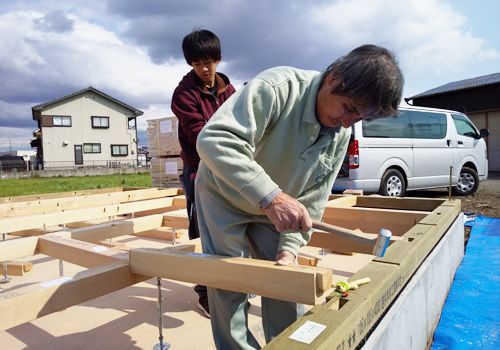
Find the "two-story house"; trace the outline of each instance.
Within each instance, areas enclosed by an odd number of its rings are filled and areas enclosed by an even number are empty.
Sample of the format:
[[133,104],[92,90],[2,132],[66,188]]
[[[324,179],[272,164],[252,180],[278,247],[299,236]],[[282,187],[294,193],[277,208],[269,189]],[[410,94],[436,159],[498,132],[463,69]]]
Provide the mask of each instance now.
[[91,166],[100,167],[137,166],[137,147],[138,141],[136,123],[136,117],[142,115],[143,112],[104,93],[92,87],[84,89],[32,107],[33,120],[37,121],[38,127],[33,134],[36,138],[31,141],[31,146],[37,148],[37,161],[46,169],[84,167]]

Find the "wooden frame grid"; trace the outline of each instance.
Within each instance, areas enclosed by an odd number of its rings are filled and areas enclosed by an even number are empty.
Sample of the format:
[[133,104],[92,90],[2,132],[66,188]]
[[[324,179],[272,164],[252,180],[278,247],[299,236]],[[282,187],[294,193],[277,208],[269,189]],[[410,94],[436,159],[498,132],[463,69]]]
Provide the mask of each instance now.
[[[19,202],[11,199],[0,201],[0,233],[10,234],[25,230],[44,230],[50,226],[57,226],[61,231],[35,236],[8,239],[0,243],[0,261],[9,261],[40,254],[72,263],[87,268],[75,275],[0,293],[0,329],[6,329],[51,313],[141,282],[156,276],[314,305],[313,309],[265,347],[271,349],[300,348],[300,344],[287,338],[308,319],[327,325],[327,330],[315,340],[315,348],[354,348],[367,333],[386,308],[397,295],[460,212],[460,201],[401,199],[360,196],[332,196],[323,216],[325,222],[375,235],[381,227],[391,229],[394,238],[384,258],[375,258],[350,278],[355,279],[369,276],[375,288],[361,288],[342,301],[332,293],[332,269],[314,266],[277,266],[273,262],[251,259],[210,256],[198,253],[197,243],[174,245],[177,233],[171,229],[186,228],[185,199],[179,189],[136,189],[122,191],[113,189],[107,193],[83,193],[66,197],[56,195]],[[309,246],[328,249],[344,254],[369,253],[368,248],[338,236],[318,231],[314,234]],[[165,247],[160,249],[140,248],[130,249],[113,244],[109,240],[123,235],[132,235],[165,239]],[[108,222],[67,230],[63,225],[107,218]],[[303,265],[310,265],[311,260],[318,259],[313,257]],[[184,268],[174,268],[178,264]]]

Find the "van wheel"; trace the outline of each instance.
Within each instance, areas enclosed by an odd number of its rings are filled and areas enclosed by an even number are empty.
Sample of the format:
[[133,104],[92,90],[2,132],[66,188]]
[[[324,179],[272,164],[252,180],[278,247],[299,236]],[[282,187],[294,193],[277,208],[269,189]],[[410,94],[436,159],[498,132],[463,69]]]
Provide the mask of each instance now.
[[463,167],[460,172],[459,179],[457,185],[453,187],[454,194],[463,196],[475,193],[479,186],[479,178],[477,173],[475,170],[468,167]]
[[404,196],[406,188],[405,187],[405,181],[403,176],[398,170],[394,169],[388,169],[384,174],[382,178],[379,193],[384,196],[399,197]]

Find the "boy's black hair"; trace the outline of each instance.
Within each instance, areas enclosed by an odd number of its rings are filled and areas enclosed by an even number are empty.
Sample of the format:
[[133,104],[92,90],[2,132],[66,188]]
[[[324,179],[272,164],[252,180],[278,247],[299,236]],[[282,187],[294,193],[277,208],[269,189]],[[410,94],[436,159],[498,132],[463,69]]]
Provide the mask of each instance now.
[[341,57],[330,65],[325,72],[327,74],[332,73],[340,82],[330,93],[345,96],[353,99],[365,107],[370,109],[375,116],[389,116],[397,114],[397,108],[401,100],[404,81],[403,75],[399,67],[396,59],[393,53],[385,48],[374,45],[363,45],[353,50],[345,56]]
[[221,61],[221,48],[219,39],[212,31],[196,29],[184,37],[182,44],[182,48],[186,62],[191,66],[193,61],[209,59],[217,61]]

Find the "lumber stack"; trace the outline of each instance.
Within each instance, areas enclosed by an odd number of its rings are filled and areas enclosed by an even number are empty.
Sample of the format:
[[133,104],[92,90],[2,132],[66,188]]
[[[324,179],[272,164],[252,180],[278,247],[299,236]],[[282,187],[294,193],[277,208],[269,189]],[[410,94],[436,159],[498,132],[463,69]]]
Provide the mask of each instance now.
[[178,120],[174,115],[167,117],[149,120],[147,129],[148,139],[148,146],[149,152],[152,158],[151,163],[151,168],[152,186],[159,187],[179,187],[179,182],[178,178],[182,170],[182,161],[180,157],[181,148],[178,139]]

